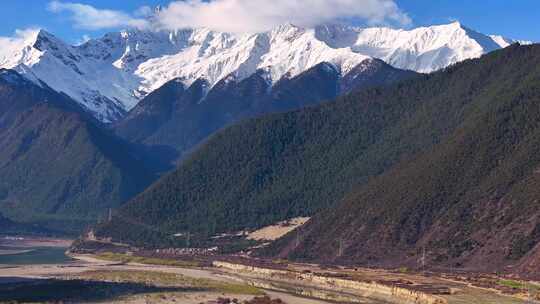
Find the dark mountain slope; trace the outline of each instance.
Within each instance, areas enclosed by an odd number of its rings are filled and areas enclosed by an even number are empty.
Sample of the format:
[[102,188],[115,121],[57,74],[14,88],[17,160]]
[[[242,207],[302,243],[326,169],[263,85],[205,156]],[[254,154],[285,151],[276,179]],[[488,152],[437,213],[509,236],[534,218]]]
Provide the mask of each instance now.
[[6,230],[12,227],[14,224],[13,222],[6,218],[0,213],[0,229],[2,230]]
[[416,72],[405,70],[395,68],[381,60],[377,59],[373,59],[373,60],[362,62],[345,75],[343,77],[340,82],[340,93],[343,94],[362,89],[373,87],[385,86],[399,82],[408,79],[412,78],[418,75]]
[[340,75],[333,65],[326,63],[322,63],[293,78],[284,78],[277,82],[272,89],[270,96],[265,99],[263,103],[258,104],[254,112],[262,113],[281,112],[318,104],[322,101],[332,99],[339,95],[339,89]]
[[65,235],[65,231],[59,230],[51,230],[39,225],[34,224],[18,223],[11,220],[4,216],[0,212],[0,236],[5,235],[22,235],[27,236],[31,235],[40,236],[60,236]]
[[231,76],[218,82],[205,96],[207,85],[203,80],[199,80],[186,90],[175,80],[168,83],[145,98],[115,127],[118,134],[127,140],[152,146],[165,146],[175,148],[181,155],[189,151],[213,133],[225,126],[243,119],[267,113],[280,112],[317,104],[325,100],[333,99],[342,93],[358,88],[386,85],[419,75],[417,73],[395,69],[378,60],[367,60],[352,71],[342,78],[331,64],[322,63],[293,78],[283,78],[271,88],[262,71],[242,80]]
[[142,166],[144,162],[135,158],[130,147],[103,129],[70,99],[47,88],[41,88],[10,71],[2,70],[0,76],[0,119],[2,124],[0,128],[0,211],[12,219],[36,222],[45,221],[51,225],[56,220],[63,222],[71,219],[75,224],[96,219],[98,215],[105,215],[107,207],[115,207],[140,191],[152,181],[154,174]]
[[[173,173],[163,178],[125,206],[114,221],[98,229],[98,234],[112,236],[117,239],[142,244],[158,244],[157,240],[180,231],[200,232],[204,234],[258,227],[284,219],[302,215],[311,215],[342,200],[346,194],[365,185],[392,167],[414,161],[422,151],[427,151],[451,139],[460,129],[476,120],[497,96],[515,97],[522,93],[515,90],[517,85],[535,76],[535,61],[539,46],[522,47],[514,46],[476,60],[468,61],[442,71],[400,84],[390,89],[369,89],[340,98],[336,102],[283,114],[272,115],[235,125],[215,135]],[[130,230],[124,229],[126,222],[130,223]],[[389,211],[399,209],[393,206]]]
[[183,101],[185,100],[186,90],[181,82],[174,80],[167,83],[157,90],[151,93],[145,98],[138,103],[129,116],[119,122],[116,128],[119,134],[123,137],[129,138],[133,141],[138,142],[143,140],[150,136],[160,128],[164,121],[170,120],[174,113],[176,107],[182,107]]
[[24,225],[18,224],[5,217],[0,213],[0,236],[9,234],[22,232],[27,233],[32,233],[36,231],[32,227]]
[[90,121],[96,122],[91,115],[70,100],[67,96],[56,93],[51,90],[44,85],[44,88],[39,87],[14,71],[0,68],[0,128],[6,128],[10,126],[20,113],[38,104],[47,102],[58,108],[79,113],[81,116]]
[[[297,248],[296,235],[291,235],[273,246],[281,255],[297,259],[389,266],[416,266],[425,247],[428,266],[466,267],[481,270],[504,270],[504,266],[525,263],[534,266],[520,270],[539,274],[540,268],[529,257],[538,255],[537,245],[540,240],[540,178],[538,171],[540,164],[540,45],[510,48],[447,70],[449,75],[440,85],[452,84],[453,75],[469,79],[470,85],[459,91],[445,91],[456,97],[448,100],[450,104],[462,105],[463,121],[437,145],[401,162],[385,173],[364,185],[358,185],[336,209],[319,214],[300,232],[302,241]],[[463,105],[463,100],[473,92],[480,93],[469,103]],[[474,81],[479,75],[489,79],[483,86]],[[423,105],[424,109],[438,105],[430,102]],[[443,111],[442,115],[454,115],[454,112]]]

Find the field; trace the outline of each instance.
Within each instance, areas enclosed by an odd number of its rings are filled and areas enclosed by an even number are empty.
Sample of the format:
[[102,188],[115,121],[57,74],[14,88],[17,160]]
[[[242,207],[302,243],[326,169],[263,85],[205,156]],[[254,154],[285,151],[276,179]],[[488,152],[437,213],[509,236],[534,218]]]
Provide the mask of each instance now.
[[110,261],[125,263],[137,263],[150,265],[174,266],[179,267],[196,267],[200,266],[200,263],[196,261],[188,261],[158,258],[137,256],[131,256],[129,255],[106,252],[96,255],[96,258],[103,260]]

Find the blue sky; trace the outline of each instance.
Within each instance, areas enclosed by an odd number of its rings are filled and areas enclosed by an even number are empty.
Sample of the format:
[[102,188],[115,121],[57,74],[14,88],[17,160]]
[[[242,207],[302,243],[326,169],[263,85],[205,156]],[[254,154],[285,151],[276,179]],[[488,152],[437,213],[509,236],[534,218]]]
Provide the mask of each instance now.
[[[540,41],[540,0],[484,0],[480,1],[462,0],[397,0],[395,1],[401,12],[411,18],[409,24],[394,22],[394,26],[412,27],[426,25],[447,23],[453,20],[458,20],[463,24],[482,33],[491,34],[498,34],[512,38],[536,41]],[[16,29],[37,28],[44,28],[67,41],[73,43],[81,40],[83,36],[98,37],[106,32],[116,30],[115,26],[91,29],[82,27],[74,22],[72,12],[68,10],[53,12],[47,8],[51,0],[1,0],[0,5],[0,11],[2,15],[0,22],[0,36],[12,36]],[[123,0],[119,1],[101,0],[71,0],[75,2],[90,5],[96,8],[113,10],[123,12],[136,18],[135,11],[143,6],[153,7],[159,4],[167,5],[170,1],[164,0]],[[308,14],[316,15],[317,11],[307,11]],[[359,4],[363,0],[354,0]],[[372,14],[367,18],[375,18]],[[392,0],[379,0],[383,2]],[[295,19],[290,21],[295,23]],[[331,4],[332,0],[327,1]],[[62,1],[66,3],[70,1]]]
[[[0,0],[0,11],[3,17],[0,20],[0,36],[11,36],[16,29],[37,28],[44,28],[59,37],[70,42],[76,42],[86,35],[93,37],[98,37],[107,32],[112,30],[105,29],[96,31],[76,28],[65,14],[54,14],[46,9],[51,0]],[[89,0],[91,1],[83,0],[79,1],[75,0],[74,2],[88,4],[98,8],[102,8],[127,11],[132,12],[142,6],[157,6],[165,1],[153,0]]]
[[420,0],[398,0],[397,3],[405,12],[407,12],[416,25],[427,25],[447,22],[449,20],[457,20],[470,28],[486,34],[498,34],[511,38],[528,40],[540,42],[540,0],[534,0]]

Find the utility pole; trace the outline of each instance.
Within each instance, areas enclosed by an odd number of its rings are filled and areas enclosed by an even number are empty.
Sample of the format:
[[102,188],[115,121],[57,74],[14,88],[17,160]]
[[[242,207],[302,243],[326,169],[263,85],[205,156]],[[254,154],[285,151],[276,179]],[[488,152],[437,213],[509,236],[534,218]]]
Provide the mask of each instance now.
[[532,304],[533,302],[531,298],[531,287],[529,283],[527,283],[527,303],[528,303]]
[[339,242],[338,255],[340,258],[343,254],[344,249],[343,246],[343,239],[340,239]]
[[422,255],[420,259],[419,258],[420,265],[421,263],[421,269],[423,274],[425,272],[426,256],[426,254],[425,245],[422,249]]
[[528,303],[532,303],[531,298],[530,290],[530,286],[527,287],[528,293],[528,298],[527,296],[528,300]]
[[187,232],[186,237],[186,248],[190,248],[190,239],[191,235],[190,232]]
[[422,269],[423,267],[423,272],[425,272],[426,260],[426,250],[424,245],[423,249],[422,264],[423,262]]

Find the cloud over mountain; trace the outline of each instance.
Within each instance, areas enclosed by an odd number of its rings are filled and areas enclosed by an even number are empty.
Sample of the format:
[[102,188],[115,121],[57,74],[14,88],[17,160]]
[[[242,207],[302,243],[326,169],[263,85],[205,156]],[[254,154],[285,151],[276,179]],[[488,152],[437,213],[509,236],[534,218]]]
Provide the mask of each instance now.
[[410,23],[409,17],[391,0],[299,0],[295,1],[283,0],[268,1],[264,0],[217,0],[209,2],[198,0],[188,0],[186,1],[176,1],[171,3],[158,14],[157,22],[159,27],[163,27],[167,29],[189,27],[207,27],[214,30],[229,32],[258,32],[270,29],[277,25],[289,22],[302,26],[311,26],[327,22],[353,18],[360,19],[368,24],[393,24],[406,25]]
[[105,9],[98,9],[89,5],[78,3],[55,1],[51,1],[48,6],[48,10],[55,13],[67,12],[71,14],[71,18],[74,23],[74,26],[82,29],[95,30],[122,27],[128,27],[143,28],[148,26],[149,24],[147,19],[135,17],[127,13],[120,11]]
[[323,23],[354,19],[369,25],[389,25],[406,26],[412,22],[407,14],[400,9],[394,0],[276,0],[272,1],[262,0],[216,0],[210,1],[194,0],[172,1],[151,18],[144,18],[150,11],[148,7],[142,7],[132,14],[120,11],[96,8],[89,5],[69,2],[53,1],[49,3],[49,10],[56,13],[69,12],[76,27],[92,30],[109,28],[126,27],[151,27],[170,30],[182,28],[205,27],[213,30],[225,32],[259,32],[268,30],[280,24],[291,23],[302,26],[311,26]]

